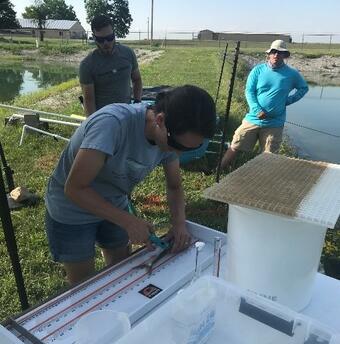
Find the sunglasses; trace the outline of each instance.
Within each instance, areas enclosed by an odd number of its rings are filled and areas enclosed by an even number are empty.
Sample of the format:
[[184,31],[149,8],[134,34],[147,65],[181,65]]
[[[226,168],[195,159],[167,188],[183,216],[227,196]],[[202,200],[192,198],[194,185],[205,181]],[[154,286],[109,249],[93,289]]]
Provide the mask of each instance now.
[[177,150],[182,151],[190,151],[195,150],[201,147],[203,143],[196,147],[188,147],[183,145],[176,141],[170,133],[168,130],[167,137],[167,142],[168,146],[169,146]]
[[96,42],[100,43],[104,43],[105,41],[110,42],[114,40],[115,39],[115,35],[113,32],[112,34],[102,37],[101,37],[94,35],[93,35],[96,41]]
[[279,51],[274,49],[272,50],[271,50],[269,54],[274,54],[272,55],[276,54],[280,55],[284,55],[287,53],[284,51]]

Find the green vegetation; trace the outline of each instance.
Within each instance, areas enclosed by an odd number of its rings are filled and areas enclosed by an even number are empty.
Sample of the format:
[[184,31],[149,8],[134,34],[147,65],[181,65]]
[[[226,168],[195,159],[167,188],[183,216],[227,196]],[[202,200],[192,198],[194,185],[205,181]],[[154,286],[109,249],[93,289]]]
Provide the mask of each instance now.
[[[65,2],[65,0],[43,0],[37,1],[33,5],[25,7],[25,12],[22,13],[23,18],[32,19],[37,22],[42,21],[42,25],[47,19],[60,20],[74,20],[78,21],[76,14],[72,6],[68,6]],[[42,28],[45,26],[43,24]]]
[[[51,261],[44,230],[44,204],[42,200],[35,208],[25,208],[11,213],[13,221],[30,304],[34,304],[56,292],[65,285],[62,270],[59,266]],[[12,126],[4,127],[4,118],[12,113],[6,110],[0,110],[0,139],[3,145],[8,162],[15,172],[14,178],[17,186],[25,186],[43,198],[47,181],[65,144],[62,140],[57,142],[46,136],[31,135],[26,137],[23,146],[18,147],[21,131],[21,126]],[[175,85],[187,83],[193,83],[205,88],[214,96],[221,66],[221,52],[217,49],[170,49],[152,64],[141,66],[145,84],[154,85],[166,84]],[[201,196],[201,191],[214,182],[214,174],[207,175],[200,171],[201,162],[187,167],[183,172],[183,181],[187,196],[188,214],[189,219],[221,229],[225,227],[225,211],[224,206],[203,200]],[[165,194],[162,169],[158,169],[151,174],[144,183],[137,188],[133,196],[137,209],[151,221],[157,223],[168,218],[166,207]],[[0,245],[0,253],[3,258],[0,263],[2,292],[0,296],[1,311],[0,319],[20,311],[14,279],[5,245]],[[64,94],[71,93],[77,84],[78,80],[72,80],[66,83],[29,95],[15,99],[14,104],[20,106],[48,111],[55,111],[42,100],[49,98],[57,98],[60,93]],[[82,113],[76,96],[67,103],[61,103],[58,112],[67,114]],[[226,71],[221,88],[221,100],[218,107],[218,112],[222,114],[224,110],[230,63],[226,63]],[[51,126],[50,131],[65,136],[71,136],[72,129],[59,126]],[[240,116],[244,113],[241,106],[235,103],[232,110]],[[235,91],[242,88],[242,80],[237,80]],[[4,243],[2,231],[0,239]],[[98,257],[98,267],[102,266]]]
[[[41,44],[37,50],[36,45],[36,41],[34,37],[28,36],[7,36],[0,37],[0,51],[3,50],[9,51],[15,54],[24,55],[23,50],[35,50],[42,55],[49,55],[67,53],[74,53],[78,51],[92,49],[94,45],[88,45],[85,40],[79,40],[75,39],[69,40],[55,39],[45,38],[43,42],[38,42]],[[325,55],[340,56],[340,44],[333,43],[331,44],[309,43],[291,43],[287,46],[293,54],[302,55],[307,58],[316,58]],[[152,49],[183,48],[191,47],[192,48],[205,48],[224,49],[226,41],[211,41],[207,40],[200,41],[196,39],[190,40],[159,39],[153,41]],[[268,42],[241,42],[241,46],[240,50],[241,54],[250,55],[257,57],[263,58],[265,49],[268,49]],[[150,48],[150,42],[147,40],[122,40],[121,42],[135,48]],[[231,52],[231,45],[229,41],[229,52]]]
[[[29,295],[30,303],[34,304],[55,292],[64,285],[60,269],[49,259],[44,230],[44,212],[43,197],[47,178],[64,146],[64,142],[56,142],[47,137],[32,135],[28,137],[22,147],[18,146],[22,126],[4,127],[4,117],[12,113],[2,110],[0,116],[1,121],[0,128],[0,140],[2,144],[9,164],[15,172],[14,177],[16,186],[26,186],[42,198],[37,207],[26,208],[12,212],[12,219],[25,278],[26,287]],[[20,310],[14,279],[3,236],[3,230],[0,234],[0,253],[3,258],[0,264],[2,291],[0,295],[0,302],[1,306],[0,319],[2,320],[7,316]],[[14,104],[25,107],[33,107],[38,101],[57,94],[73,87],[78,83],[74,80],[42,91],[31,96],[25,96],[18,99]],[[71,132],[70,128],[56,127],[54,130],[62,135],[69,136]]]
[[[21,36],[13,37],[5,36],[0,38],[0,51],[4,51],[20,57],[20,59],[39,59],[40,56],[48,55],[52,55],[73,54],[78,52],[82,50],[88,50],[93,49],[93,46],[87,45],[85,41],[73,39],[72,40],[52,39],[47,39],[45,38],[43,42],[39,42],[39,48],[36,47],[36,41],[34,37]],[[3,60],[8,60],[8,56],[3,53],[0,57],[0,61]],[[32,51],[34,54],[28,54],[28,51]]]
[[[7,110],[0,109],[0,138],[9,164],[15,172],[14,177],[16,186],[25,186],[40,196],[41,200],[37,206],[13,211],[12,216],[16,236],[30,304],[33,305],[47,298],[65,286],[62,269],[50,259],[44,227],[44,205],[43,198],[47,181],[65,145],[64,141],[55,141],[48,136],[33,135],[27,136],[23,146],[18,146],[22,125],[4,127],[4,118],[12,113]],[[168,85],[195,84],[204,88],[214,97],[216,93],[224,47],[185,47],[179,48],[171,47],[159,58],[151,64],[141,66],[144,85]],[[226,211],[224,205],[203,199],[201,194],[204,189],[214,183],[215,177],[216,158],[208,156],[190,165],[183,166],[183,183],[186,194],[188,219],[224,231],[225,229]],[[135,191],[133,197],[137,210],[151,222],[158,223],[168,221],[162,170],[157,168]],[[81,114],[82,112],[76,96],[78,81],[76,79],[14,100],[14,105],[42,110],[55,112],[55,108],[44,100],[54,98],[58,102],[62,98],[57,112],[65,114]],[[1,256],[0,269],[2,291],[0,295],[0,320],[21,311],[10,263],[4,242],[3,234],[0,230],[0,252]],[[228,141],[244,115],[247,106],[244,97],[244,86],[248,68],[241,59],[239,64],[235,84],[233,100],[228,128]],[[226,63],[220,91],[220,97],[217,108],[218,114],[224,114],[233,56],[230,52]],[[50,126],[51,132],[69,137],[74,130],[60,126]],[[282,149],[282,153],[289,155],[295,154],[286,143]],[[96,262],[98,268],[103,266],[99,253]],[[242,156],[237,163],[243,163],[250,156]],[[232,45],[228,51],[234,51]]]
[[9,0],[3,0],[1,1],[0,12],[0,19],[1,17],[0,26],[0,30],[2,29],[15,28],[19,28],[20,26],[16,18],[16,13],[13,8],[14,7],[11,1]]
[[103,15],[104,14],[110,18],[112,22],[114,29],[116,37],[123,38],[129,33],[129,29],[132,22],[132,18],[130,13],[128,1],[124,0],[108,0],[104,1],[100,0],[88,0],[84,2],[87,15],[87,22],[92,23],[93,18],[99,15]]
[[[315,58],[320,57],[324,55],[339,56],[340,54],[340,44],[335,44],[328,45],[330,44],[310,43],[291,43],[286,45],[292,54],[302,55],[307,58]],[[264,52],[268,49],[268,42],[262,42],[260,43],[256,42],[242,42],[241,49],[242,53],[249,55],[262,57]]]

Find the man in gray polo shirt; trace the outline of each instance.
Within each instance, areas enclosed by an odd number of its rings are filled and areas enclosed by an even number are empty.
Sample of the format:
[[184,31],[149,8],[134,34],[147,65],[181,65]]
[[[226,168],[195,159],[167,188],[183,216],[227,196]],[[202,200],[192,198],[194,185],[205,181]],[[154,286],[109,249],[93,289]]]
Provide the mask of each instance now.
[[115,36],[110,18],[104,15],[99,15],[94,18],[91,23],[91,27],[97,48],[81,61],[79,72],[79,77],[83,95],[85,115],[88,116],[104,106],[113,103],[130,103],[131,99],[131,82],[134,101],[140,102],[142,94],[142,82],[136,56],[133,50],[126,46],[120,44],[115,41]]

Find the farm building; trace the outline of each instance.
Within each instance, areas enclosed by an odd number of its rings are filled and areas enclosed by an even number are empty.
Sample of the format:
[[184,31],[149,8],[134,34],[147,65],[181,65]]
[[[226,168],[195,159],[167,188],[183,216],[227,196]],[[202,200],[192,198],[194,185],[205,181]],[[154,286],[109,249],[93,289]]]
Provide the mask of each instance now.
[[198,37],[199,40],[210,40],[241,41],[264,42],[270,42],[275,40],[280,39],[286,42],[290,43],[292,40],[291,36],[286,34],[272,33],[252,33],[230,32],[223,32],[217,33],[207,29],[199,32]]
[[218,40],[218,34],[210,30],[206,29],[207,30],[201,30],[198,34],[198,39],[201,40]]
[[[77,39],[81,39],[86,37],[86,32],[82,26],[78,21],[64,20],[46,20],[44,30],[44,37],[49,38]],[[31,19],[18,19],[20,26],[21,24],[21,29],[27,31],[31,31],[32,36],[38,36],[38,27],[37,22]]]

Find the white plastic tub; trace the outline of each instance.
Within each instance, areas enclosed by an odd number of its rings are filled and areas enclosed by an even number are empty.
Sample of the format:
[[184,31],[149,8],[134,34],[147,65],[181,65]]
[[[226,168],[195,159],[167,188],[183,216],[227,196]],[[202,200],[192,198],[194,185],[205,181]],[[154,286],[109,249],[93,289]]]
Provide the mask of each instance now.
[[0,343],[3,344],[22,344],[22,341],[21,341],[10,332],[4,327],[0,325]]
[[311,299],[313,283],[316,275],[327,228],[317,225],[233,205],[229,205],[228,228],[227,261],[225,274],[226,280],[274,301],[284,304],[295,310],[299,311],[306,307]]
[[76,344],[111,344],[124,335],[129,331],[131,327],[129,319],[126,313],[109,310],[100,310],[98,311],[94,311],[86,314],[75,324],[75,330]]
[[[335,331],[322,325],[309,318],[295,312],[281,305],[241,290],[221,279],[205,275],[161,307],[140,323],[125,336],[115,343],[122,344],[146,343],[151,344],[196,344],[200,343],[217,344],[225,343],[234,344],[340,344],[340,337]],[[177,319],[187,326],[187,333],[201,329],[207,336],[195,337],[196,341],[190,341],[190,336],[185,337],[179,336],[174,313],[180,303],[182,307],[186,300],[190,300],[193,295],[205,294],[210,296],[201,300],[199,306],[192,304],[186,312],[178,315]],[[202,320],[201,315],[205,300],[210,316]],[[212,302],[213,298],[218,302]],[[195,325],[191,319],[195,319]]]

